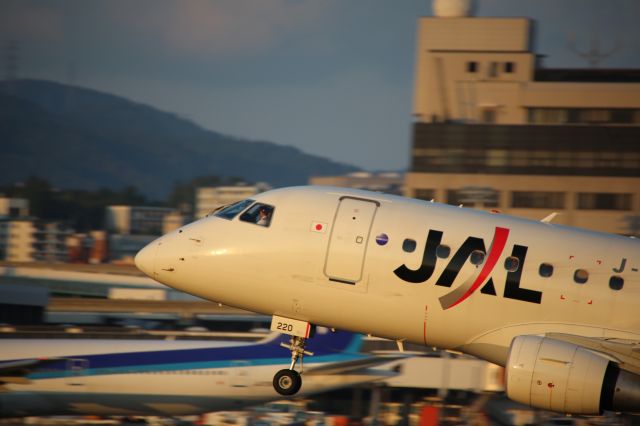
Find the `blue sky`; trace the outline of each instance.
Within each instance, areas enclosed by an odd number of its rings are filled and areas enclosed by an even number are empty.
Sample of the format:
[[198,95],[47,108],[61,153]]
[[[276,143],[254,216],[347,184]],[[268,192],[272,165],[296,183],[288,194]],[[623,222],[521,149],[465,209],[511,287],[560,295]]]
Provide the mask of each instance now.
[[[416,23],[419,17],[432,14],[430,0],[102,0],[2,0],[0,7],[0,46],[6,46],[7,40],[17,40],[20,47],[19,76],[48,79],[106,91],[186,117],[208,129],[237,136],[298,147],[304,151],[372,170],[398,170],[408,166],[412,117],[411,112]],[[475,5],[477,16],[526,16],[537,20],[536,52],[546,55],[545,64],[549,67],[586,67],[586,61],[567,48],[568,38],[575,37],[578,49],[588,50],[590,38],[597,36],[602,51],[618,46],[617,52],[601,64],[601,68],[640,68],[640,0],[478,0]]]

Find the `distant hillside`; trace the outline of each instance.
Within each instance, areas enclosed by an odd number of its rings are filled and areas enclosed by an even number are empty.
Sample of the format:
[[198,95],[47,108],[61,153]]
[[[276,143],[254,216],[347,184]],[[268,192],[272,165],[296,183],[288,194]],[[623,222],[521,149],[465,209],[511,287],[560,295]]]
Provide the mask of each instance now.
[[109,94],[47,81],[21,80],[0,83],[0,183],[15,182],[31,174],[45,178],[60,188],[120,188],[126,185],[135,185],[144,193],[153,197],[164,197],[176,181],[185,181],[201,175],[237,176],[254,182],[263,181],[275,186],[306,184],[310,175],[333,175],[356,171],[355,167],[304,153],[295,148],[262,141],[250,141],[206,130],[187,120],[171,114]]

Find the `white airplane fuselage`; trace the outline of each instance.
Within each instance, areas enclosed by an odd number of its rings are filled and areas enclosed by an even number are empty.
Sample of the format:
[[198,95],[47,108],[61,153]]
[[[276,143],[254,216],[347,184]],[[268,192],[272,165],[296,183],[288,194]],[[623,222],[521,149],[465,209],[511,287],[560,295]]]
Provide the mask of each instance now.
[[[558,334],[603,339],[640,340],[640,244],[638,240],[479,211],[370,192],[337,188],[299,187],[272,191],[254,196],[254,201],[274,207],[271,222],[267,228],[235,217],[229,219],[212,215],[160,238],[141,251],[135,262],[144,272],[161,283],[207,299],[256,312],[307,321],[311,323],[398,340],[461,351],[506,366],[513,339],[518,336]],[[628,362],[624,367],[638,375],[640,365]]]
[[[275,342],[248,343],[212,341],[184,341],[60,339],[1,339],[0,347],[0,418],[45,415],[152,415],[169,416],[199,414],[220,410],[232,410],[280,398],[272,386],[273,373],[290,360],[288,353]],[[335,374],[311,373],[307,376],[301,392],[307,395],[379,379],[389,374],[382,370],[361,369]],[[333,336],[326,336],[318,358],[304,364],[309,372],[318,367],[368,358],[357,351],[363,336],[347,337],[343,335],[336,340]],[[2,373],[2,369],[22,360],[33,360],[36,365],[19,374],[14,371]]]

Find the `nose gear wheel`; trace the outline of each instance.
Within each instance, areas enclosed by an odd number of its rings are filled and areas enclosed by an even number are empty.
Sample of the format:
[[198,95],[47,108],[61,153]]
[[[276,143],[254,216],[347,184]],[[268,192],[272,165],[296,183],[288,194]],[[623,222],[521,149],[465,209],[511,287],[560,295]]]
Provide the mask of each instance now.
[[[296,336],[292,336],[290,340],[289,345],[282,343],[279,345],[291,351],[291,364],[289,369],[283,369],[277,372],[273,380],[273,385],[275,390],[282,395],[288,396],[296,394],[299,390],[302,384],[302,380],[301,375],[303,371],[303,361],[304,355],[312,356],[313,353],[305,350],[306,338]],[[298,359],[300,360],[301,369],[299,374],[295,369],[295,365]]]
[[283,395],[288,396],[296,394],[299,390],[302,384],[302,380],[299,373],[297,371],[288,369],[282,369],[276,373],[273,379],[273,384],[274,388],[279,394]]

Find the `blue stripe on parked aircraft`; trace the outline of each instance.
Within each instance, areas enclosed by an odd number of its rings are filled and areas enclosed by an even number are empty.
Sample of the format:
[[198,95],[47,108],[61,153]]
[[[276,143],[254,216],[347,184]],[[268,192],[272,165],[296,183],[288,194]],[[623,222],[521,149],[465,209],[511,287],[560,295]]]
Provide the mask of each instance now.
[[[272,365],[277,366],[287,365],[290,361],[290,358],[265,358],[259,359],[212,361],[164,364],[142,364],[119,367],[103,368],[95,368],[91,367],[80,372],[68,370],[46,371],[38,372],[30,374],[27,377],[34,380],[39,379],[49,379],[69,377],[82,377],[115,374],[137,374],[152,372],[163,372],[193,370],[218,369],[225,368],[241,368]],[[367,358],[367,356],[363,355],[334,354],[317,357],[314,356],[313,363],[332,363],[349,361],[358,359]],[[246,362],[239,366],[238,361]]]
[[[164,350],[86,355],[72,355],[64,356],[58,361],[49,363],[45,366],[34,370],[28,377],[35,379],[64,377],[78,374],[78,372],[67,371],[69,359],[81,359],[87,362],[88,369],[82,370],[82,375],[117,374],[138,372],[222,368],[234,366],[238,361],[245,361],[247,366],[255,365],[288,364],[291,359],[282,356],[285,352],[280,343],[289,341],[289,336],[283,335],[269,342],[254,344],[246,346]],[[313,362],[334,362],[362,358],[362,355],[353,355],[361,349],[363,336],[344,332],[317,334],[318,336],[308,340],[307,349],[314,353]]]

